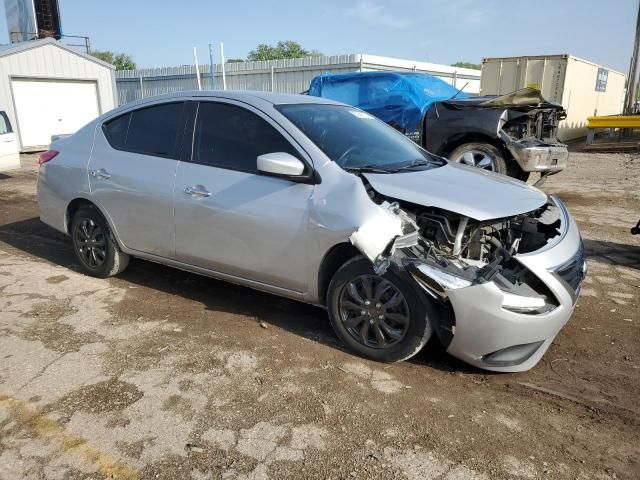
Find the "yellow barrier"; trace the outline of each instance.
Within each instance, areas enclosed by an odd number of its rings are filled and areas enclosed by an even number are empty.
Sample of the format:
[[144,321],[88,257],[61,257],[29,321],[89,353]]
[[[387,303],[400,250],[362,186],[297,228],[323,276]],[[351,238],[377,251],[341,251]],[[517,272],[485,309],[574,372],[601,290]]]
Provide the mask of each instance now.
[[587,137],[586,144],[590,146],[593,142],[595,137],[595,129],[599,128],[610,129],[610,136],[612,136],[614,129],[640,129],[640,115],[613,115],[609,116],[595,116],[587,118]]
[[587,128],[640,128],[640,115],[613,115],[611,116],[602,116],[588,117],[587,122]]

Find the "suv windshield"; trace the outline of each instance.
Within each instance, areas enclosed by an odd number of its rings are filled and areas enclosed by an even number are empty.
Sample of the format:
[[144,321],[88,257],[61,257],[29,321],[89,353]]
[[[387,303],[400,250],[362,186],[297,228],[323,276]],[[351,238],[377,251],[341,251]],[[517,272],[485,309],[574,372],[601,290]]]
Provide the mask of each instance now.
[[385,173],[418,169],[432,168],[443,165],[445,161],[431,155],[401,133],[369,114],[353,107],[324,104],[296,104],[276,106],[278,110],[293,123],[333,161],[346,170],[367,170]]

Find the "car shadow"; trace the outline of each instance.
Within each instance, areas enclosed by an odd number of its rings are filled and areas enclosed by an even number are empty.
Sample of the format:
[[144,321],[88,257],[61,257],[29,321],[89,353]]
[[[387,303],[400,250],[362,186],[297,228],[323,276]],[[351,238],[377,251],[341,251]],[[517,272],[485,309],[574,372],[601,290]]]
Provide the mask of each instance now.
[[583,241],[587,257],[604,263],[632,268],[640,270],[640,245],[632,245],[613,242],[584,239]]
[[[344,352],[351,353],[334,334],[325,311],[321,308],[207,277],[139,259],[132,258],[128,268],[113,280],[127,282],[136,286],[145,287],[202,304],[207,310],[240,315],[275,326],[308,339]],[[45,225],[36,217],[0,226],[0,241],[24,252],[54,264],[66,267],[75,272],[82,273],[71,247],[70,238]],[[438,341],[433,338],[421,352],[409,362],[448,372],[480,373],[481,371],[465,364],[448,355]]]

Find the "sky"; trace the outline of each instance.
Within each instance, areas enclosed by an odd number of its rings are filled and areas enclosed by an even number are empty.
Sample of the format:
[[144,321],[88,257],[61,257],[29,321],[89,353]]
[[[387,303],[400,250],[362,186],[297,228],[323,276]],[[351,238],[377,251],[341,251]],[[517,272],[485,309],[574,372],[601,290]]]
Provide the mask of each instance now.
[[[590,60],[627,74],[634,38],[638,0],[535,0],[531,2],[516,2],[512,0],[325,0],[312,2],[281,0],[259,1],[171,0],[59,0],[64,34],[89,36],[94,49],[129,53],[139,67],[173,66],[193,63],[193,47],[197,47],[200,63],[209,62],[208,44],[224,42],[225,58],[243,58],[259,43],[274,43],[280,40],[295,40],[309,50],[315,49],[325,54],[365,53],[446,64],[462,61],[477,63],[484,57],[567,53]],[[9,42],[5,16],[0,10],[0,44]]]

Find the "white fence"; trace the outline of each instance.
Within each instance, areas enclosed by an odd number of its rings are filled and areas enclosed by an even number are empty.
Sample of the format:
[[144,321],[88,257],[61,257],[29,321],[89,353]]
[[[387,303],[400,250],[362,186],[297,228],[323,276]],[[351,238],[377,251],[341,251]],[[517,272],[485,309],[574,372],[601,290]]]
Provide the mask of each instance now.
[[[464,91],[478,94],[480,85],[480,71],[443,65],[362,54],[344,55],[307,57],[299,59],[230,63],[225,64],[226,86],[228,90],[243,90],[274,91],[284,93],[300,93],[306,91],[312,78],[323,73],[343,73],[361,71],[382,71],[386,70],[423,72],[432,74],[460,88],[466,85]],[[116,72],[116,83],[120,105],[142,98],[172,92],[198,89],[195,66],[186,65],[177,67],[168,67],[121,71]],[[210,65],[201,65],[199,69],[202,87],[205,91],[212,89]],[[217,63],[214,67],[214,89],[218,90],[222,89],[222,67]]]

